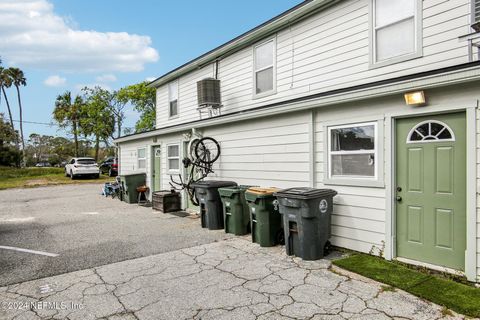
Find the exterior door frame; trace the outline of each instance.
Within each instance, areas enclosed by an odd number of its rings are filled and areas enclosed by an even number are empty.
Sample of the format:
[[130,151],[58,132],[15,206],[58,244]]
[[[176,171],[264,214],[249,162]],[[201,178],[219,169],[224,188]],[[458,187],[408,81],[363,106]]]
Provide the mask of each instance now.
[[478,100],[472,106],[464,107],[460,107],[455,109],[447,108],[419,108],[414,110],[405,108],[405,111],[401,111],[396,113],[390,113],[385,115],[385,158],[386,202],[385,259],[390,260],[397,258],[396,249],[396,218],[395,187],[396,165],[395,161],[396,157],[395,151],[396,127],[396,119],[460,112],[465,112],[466,120],[466,157],[467,161],[466,166],[466,219],[467,223],[466,230],[465,275],[469,281],[477,281],[477,229],[476,194],[477,173],[476,166],[477,161],[476,148],[476,109],[478,106]]
[[[154,145],[150,145],[150,153],[151,157],[150,162],[150,172],[151,190],[155,189],[154,188],[154,175],[155,167],[154,169],[155,163],[155,148],[160,148],[161,156],[162,158],[162,155],[161,144],[152,144]],[[159,182],[160,187],[161,189],[162,183],[162,176],[160,173]],[[162,162],[160,158],[160,172],[162,171]],[[150,194],[151,194],[155,191],[151,191]]]

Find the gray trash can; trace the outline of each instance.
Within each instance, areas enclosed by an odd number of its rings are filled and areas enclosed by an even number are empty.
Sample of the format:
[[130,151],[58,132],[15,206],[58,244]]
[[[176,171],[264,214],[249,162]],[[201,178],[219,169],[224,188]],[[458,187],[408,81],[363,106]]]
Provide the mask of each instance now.
[[237,183],[229,181],[205,180],[190,184],[195,190],[195,195],[199,203],[201,219],[201,224],[202,228],[207,228],[211,230],[224,229],[223,207],[218,189],[224,187],[228,187],[237,186]]
[[282,190],[275,193],[279,203],[279,210],[283,217],[286,251],[287,255],[294,255],[306,260],[316,260],[324,257],[324,248],[329,244],[331,224],[331,215],[333,207],[333,197],[338,193],[334,190],[328,189],[318,189],[301,187]]

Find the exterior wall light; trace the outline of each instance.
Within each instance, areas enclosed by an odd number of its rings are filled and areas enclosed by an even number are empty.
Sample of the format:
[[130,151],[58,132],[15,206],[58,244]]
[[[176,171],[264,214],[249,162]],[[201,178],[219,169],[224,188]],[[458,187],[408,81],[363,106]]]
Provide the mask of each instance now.
[[406,104],[410,106],[422,106],[426,104],[426,101],[424,91],[417,91],[415,92],[405,93],[404,96]]

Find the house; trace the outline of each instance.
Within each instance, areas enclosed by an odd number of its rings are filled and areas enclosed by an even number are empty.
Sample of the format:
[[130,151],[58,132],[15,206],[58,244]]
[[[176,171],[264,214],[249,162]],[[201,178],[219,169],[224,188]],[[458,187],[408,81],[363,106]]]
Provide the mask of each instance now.
[[[332,225],[332,244],[363,252],[371,252],[410,263],[464,274],[470,281],[480,281],[480,199],[477,195],[477,186],[480,182],[480,115],[479,0],[342,0],[311,0],[307,1],[156,79],[150,85],[157,90],[157,119],[156,130],[122,137],[116,140],[119,150],[121,174],[146,171],[149,186],[154,190],[169,189],[170,176],[184,172],[181,160],[187,152],[188,142],[197,135],[213,137],[221,144],[221,152],[211,179],[233,180],[239,183],[281,187],[306,186],[337,189]],[[222,107],[206,114],[198,111],[197,82],[206,78],[220,79]],[[184,207],[192,205],[184,198]]]

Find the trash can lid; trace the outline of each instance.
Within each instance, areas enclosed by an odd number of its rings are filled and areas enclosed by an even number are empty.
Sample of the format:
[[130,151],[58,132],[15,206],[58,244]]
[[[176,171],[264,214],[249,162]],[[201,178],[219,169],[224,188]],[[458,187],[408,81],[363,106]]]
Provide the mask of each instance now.
[[320,189],[305,187],[296,187],[277,191],[274,196],[286,198],[305,199],[321,198],[330,196],[333,197],[338,193],[334,190],[330,189]]
[[246,190],[247,193],[254,194],[258,196],[268,196],[272,195],[276,192],[280,191],[280,189],[279,188],[271,187],[266,188],[258,187],[252,187]]
[[210,180],[202,180],[204,181],[200,181],[190,184],[194,188],[198,188],[196,187],[208,189],[209,188],[216,188],[232,186],[236,186],[237,184],[236,182],[230,181]]
[[222,187],[218,190],[220,191],[229,192],[227,193],[234,194],[244,192],[248,189],[252,187],[256,187],[257,186],[243,185],[234,186],[236,185],[232,186]]

